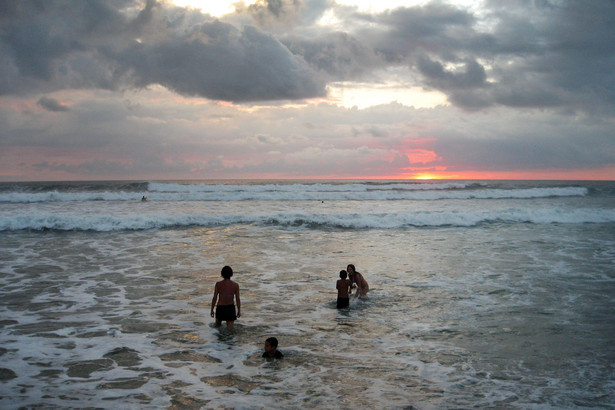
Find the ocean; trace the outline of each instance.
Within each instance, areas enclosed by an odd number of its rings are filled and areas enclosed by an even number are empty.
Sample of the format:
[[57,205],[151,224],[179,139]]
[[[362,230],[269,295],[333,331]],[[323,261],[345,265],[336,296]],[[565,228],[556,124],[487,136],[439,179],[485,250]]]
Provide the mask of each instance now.
[[[470,408],[615,408],[615,182],[549,181],[192,181],[0,183],[0,407],[4,409],[31,408],[192,408],[447,409]],[[214,327],[210,312],[213,289],[223,265],[231,265],[241,293],[242,313],[233,330]],[[350,262],[371,285],[367,298],[351,300],[349,308],[336,310],[336,280]],[[269,361],[262,358],[265,338],[276,336],[284,359]]]

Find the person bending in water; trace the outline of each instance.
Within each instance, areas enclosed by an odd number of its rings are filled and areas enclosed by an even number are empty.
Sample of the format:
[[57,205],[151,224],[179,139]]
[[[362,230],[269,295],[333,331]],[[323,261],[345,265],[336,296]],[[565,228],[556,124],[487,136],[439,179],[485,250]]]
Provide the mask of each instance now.
[[352,283],[347,277],[347,272],[344,270],[340,270],[340,278],[336,284],[336,288],[338,292],[337,301],[337,309],[345,308],[349,306],[349,296],[351,292],[351,287]]
[[278,344],[278,340],[274,337],[270,337],[266,339],[264,347],[265,351],[262,356],[263,358],[267,358],[268,359],[273,358],[280,359],[284,357],[282,353],[281,352],[277,350]]
[[[230,279],[233,275],[233,269],[229,266],[224,266],[221,271],[221,275],[224,279],[215,284],[214,294],[211,306],[211,317],[214,317],[214,308],[216,305],[215,317],[216,321],[214,326],[220,327],[222,321],[226,321],[227,328],[233,328],[235,320],[241,316],[240,308],[241,304],[240,300],[239,285]],[[235,311],[234,298],[236,301],[237,307],[237,311]]]
[[369,286],[367,282],[364,278],[362,274],[356,271],[355,267],[352,263],[347,266],[347,272],[351,281],[352,286],[357,286],[356,296],[361,297],[365,296],[369,290]]

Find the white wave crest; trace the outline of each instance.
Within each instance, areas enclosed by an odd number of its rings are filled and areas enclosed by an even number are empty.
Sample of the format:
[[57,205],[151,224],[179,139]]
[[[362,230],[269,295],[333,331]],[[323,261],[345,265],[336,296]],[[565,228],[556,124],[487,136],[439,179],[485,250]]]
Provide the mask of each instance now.
[[382,191],[413,191],[436,190],[463,189],[469,187],[478,185],[474,183],[453,182],[445,183],[390,183],[386,184],[352,183],[324,183],[302,184],[291,183],[287,184],[256,184],[252,185],[238,184],[196,184],[164,183],[150,182],[148,192],[177,193],[222,192],[286,192],[290,193],[305,192],[359,192]]
[[347,214],[278,213],[267,215],[225,215],[219,216],[178,214],[134,215],[102,215],[98,214],[78,215],[46,213],[35,215],[19,215],[11,217],[0,217],[0,231],[32,230],[93,231],[145,230],[149,229],[178,228],[192,226],[219,227],[234,225],[247,225],[293,227],[300,227],[310,229],[401,229],[411,227],[432,227],[451,226],[470,227],[487,223],[526,223],[543,224],[560,223],[564,224],[603,223],[615,223],[615,209],[579,209],[568,211],[553,209],[512,209],[495,211],[467,211],[462,213],[455,211],[429,211],[393,213]]
[[[267,201],[310,201],[361,200],[359,201],[386,200],[496,199],[527,199],[553,197],[586,196],[589,190],[584,187],[557,187],[505,189],[492,188],[488,189],[468,189],[461,184],[457,187],[441,184],[435,190],[433,185],[413,185],[380,185],[376,188],[365,184],[335,185],[322,184],[306,185],[263,185],[248,186],[220,185],[196,185],[164,184],[164,190],[156,190],[145,192],[110,191],[100,192],[60,192],[56,191],[37,193],[9,192],[0,194],[0,202],[13,203],[108,201],[139,201],[143,195],[150,201],[246,201],[250,200]],[[416,186],[426,186],[423,188],[416,188]],[[177,190],[172,192],[169,187]]]

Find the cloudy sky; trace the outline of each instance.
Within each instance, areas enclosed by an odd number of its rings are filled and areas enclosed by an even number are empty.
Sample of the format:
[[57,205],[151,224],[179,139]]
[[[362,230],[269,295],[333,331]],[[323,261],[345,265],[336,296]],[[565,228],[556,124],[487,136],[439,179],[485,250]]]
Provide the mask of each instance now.
[[360,1],[356,0],[161,1],[151,0],[0,0],[0,180],[187,179],[218,178],[438,178],[615,179],[615,0]]

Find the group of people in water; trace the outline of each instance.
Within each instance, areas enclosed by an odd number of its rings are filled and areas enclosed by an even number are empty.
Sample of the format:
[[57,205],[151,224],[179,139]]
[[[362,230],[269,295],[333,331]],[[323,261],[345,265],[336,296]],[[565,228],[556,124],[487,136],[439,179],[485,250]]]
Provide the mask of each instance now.
[[341,309],[349,306],[350,298],[353,287],[357,287],[355,295],[359,297],[367,296],[366,295],[369,290],[369,285],[361,273],[357,272],[353,264],[349,264],[346,270],[341,270],[339,274],[340,278],[335,285],[338,292],[336,308]]
[[[221,275],[223,280],[216,282],[211,305],[211,317],[215,317],[215,326],[219,328],[224,320],[228,328],[234,328],[234,321],[241,316],[241,305],[239,285],[230,278],[234,275],[231,266],[224,266],[221,271]],[[337,295],[337,308],[341,309],[349,306],[350,297],[352,294],[352,289],[356,287],[356,297],[365,297],[369,289],[369,285],[361,273],[357,272],[353,264],[349,264],[345,270],[341,270],[339,274],[340,278],[336,283]],[[262,357],[274,357],[278,358],[282,356],[280,352],[276,350],[278,342],[276,338],[268,338],[265,343],[265,352]]]

